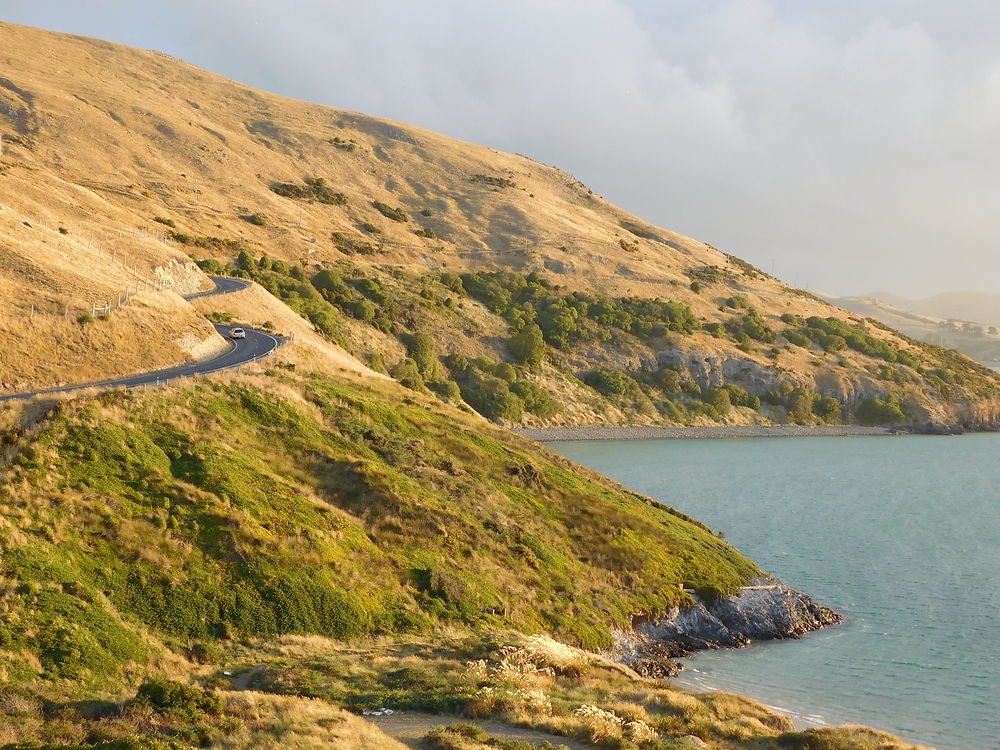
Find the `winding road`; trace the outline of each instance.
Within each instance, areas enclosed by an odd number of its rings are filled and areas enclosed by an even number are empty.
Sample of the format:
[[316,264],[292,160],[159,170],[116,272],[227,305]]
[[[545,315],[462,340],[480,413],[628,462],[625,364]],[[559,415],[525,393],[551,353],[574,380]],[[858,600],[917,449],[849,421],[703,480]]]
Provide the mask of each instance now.
[[[156,385],[181,378],[208,374],[256,361],[269,355],[284,343],[284,339],[259,330],[245,327],[246,339],[228,340],[231,346],[229,350],[210,359],[192,362],[151,372],[101,381],[5,395],[0,395],[0,403],[9,401],[27,399],[42,395],[69,392],[93,388],[104,390],[129,389],[150,385]],[[184,296],[189,300],[214,295],[231,293],[250,287],[249,282],[223,277],[210,276],[216,285],[215,289]],[[214,324],[216,331],[224,337],[228,337],[229,325]]]

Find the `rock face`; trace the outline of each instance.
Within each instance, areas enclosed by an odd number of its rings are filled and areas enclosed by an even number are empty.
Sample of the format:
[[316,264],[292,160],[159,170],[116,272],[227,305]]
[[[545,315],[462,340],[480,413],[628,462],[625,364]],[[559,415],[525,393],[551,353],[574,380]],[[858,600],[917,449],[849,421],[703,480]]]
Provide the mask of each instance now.
[[694,381],[702,388],[716,388],[726,383],[733,383],[741,386],[750,392],[760,395],[777,387],[781,381],[777,374],[758,363],[748,359],[733,357],[722,357],[683,351],[678,349],[663,350],[656,353],[657,366],[686,370]]
[[753,641],[794,638],[842,620],[839,614],[816,603],[807,595],[789,588],[775,579],[763,577],[754,581],[737,596],[728,596],[709,604],[696,599],[692,606],[671,608],[656,620],[635,620],[631,630],[616,633],[613,657],[645,671],[651,671],[651,661],[657,663],[656,672],[668,673],[671,668],[662,661],[690,654],[696,650],[744,646]]

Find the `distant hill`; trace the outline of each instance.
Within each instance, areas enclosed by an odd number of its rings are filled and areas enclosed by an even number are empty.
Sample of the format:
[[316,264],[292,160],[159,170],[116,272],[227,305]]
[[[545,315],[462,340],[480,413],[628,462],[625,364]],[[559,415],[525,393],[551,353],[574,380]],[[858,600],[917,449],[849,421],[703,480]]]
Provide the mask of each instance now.
[[[870,296],[860,297],[842,297],[824,294],[820,296],[841,308],[879,321],[898,330],[915,339],[937,345],[958,350],[981,363],[994,368],[1000,365],[1000,332],[996,326],[982,322],[973,322],[965,318],[951,318],[911,312],[923,304],[885,293],[874,293]],[[928,303],[946,295],[940,296],[923,301]],[[897,305],[889,300],[899,300]],[[973,293],[988,297],[984,293]]]
[[1000,294],[971,290],[964,290],[942,293],[920,300],[913,300],[882,292],[874,292],[860,297],[874,299],[901,309],[936,318],[949,319],[966,322],[973,322],[991,326],[1000,327]]

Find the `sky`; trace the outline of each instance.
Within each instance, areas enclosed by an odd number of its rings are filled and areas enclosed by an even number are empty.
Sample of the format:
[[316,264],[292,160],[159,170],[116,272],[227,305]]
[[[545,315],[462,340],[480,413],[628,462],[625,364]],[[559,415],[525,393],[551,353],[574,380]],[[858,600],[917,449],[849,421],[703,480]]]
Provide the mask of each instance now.
[[997,240],[1000,190],[1000,4],[983,0],[585,0],[86,0],[0,0],[0,20],[89,35],[163,52],[257,87],[327,105],[391,118],[536,159],[574,174],[595,192],[654,223],[694,237],[746,259],[791,284],[837,294],[859,294],[879,289],[915,298],[953,289],[976,288],[1000,293],[1000,247]]

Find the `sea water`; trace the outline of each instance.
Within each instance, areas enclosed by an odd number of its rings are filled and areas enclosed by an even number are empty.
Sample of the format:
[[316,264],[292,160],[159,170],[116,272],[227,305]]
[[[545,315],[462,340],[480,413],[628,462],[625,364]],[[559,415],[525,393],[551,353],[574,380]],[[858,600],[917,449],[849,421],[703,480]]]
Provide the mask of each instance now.
[[844,437],[558,442],[549,447],[706,523],[771,574],[843,613],[846,623],[796,640],[699,654],[686,660],[686,670],[678,680],[687,687],[743,693],[791,713],[807,724],[863,723],[897,734],[907,740],[948,750],[1000,750],[1000,434],[976,434],[957,437]]

